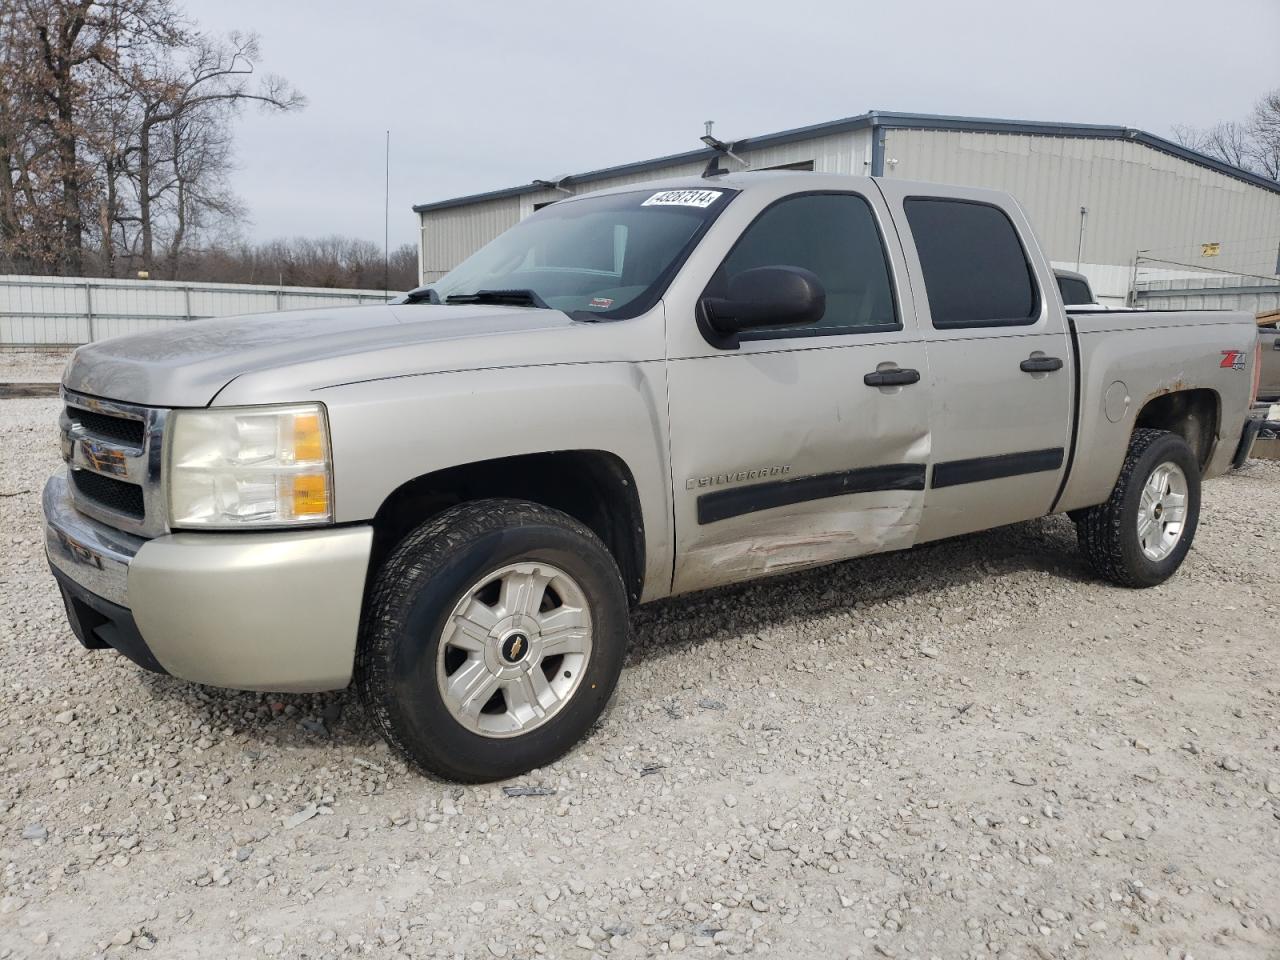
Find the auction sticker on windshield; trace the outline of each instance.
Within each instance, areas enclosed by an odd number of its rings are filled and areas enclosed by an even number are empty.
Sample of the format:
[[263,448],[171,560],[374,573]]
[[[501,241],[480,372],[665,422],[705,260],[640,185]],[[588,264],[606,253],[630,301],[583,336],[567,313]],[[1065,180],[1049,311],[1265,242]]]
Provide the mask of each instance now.
[[656,193],[643,202],[641,206],[688,206],[700,208],[707,208],[722,195],[722,191],[710,190],[687,189],[685,190],[669,190]]

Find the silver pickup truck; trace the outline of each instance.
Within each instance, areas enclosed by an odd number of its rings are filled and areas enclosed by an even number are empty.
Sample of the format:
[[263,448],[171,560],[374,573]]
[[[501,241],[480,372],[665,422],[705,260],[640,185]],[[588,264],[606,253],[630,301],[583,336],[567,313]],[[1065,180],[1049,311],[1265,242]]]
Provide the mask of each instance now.
[[550,762],[586,733],[608,701],[624,661],[630,605],[1064,512],[1076,521],[1082,554],[1102,578],[1127,587],[1151,587],[1173,575],[1189,550],[1198,519],[1201,480],[1228,471],[1238,450],[1257,366],[1257,329],[1248,314],[1064,310],[1053,274],[1019,205],[1005,193],[916,182],[763,171],[629,186],[563,200],[522,221],[441,279],[390,305],[211,320],[80,347],[65,370],[61,435],[65,466],[44,489],[48,555],[75,634],[87,648],[111,647],[150,670],[214,686],[279,691],[336,690],[354,681],[385,738],[419,768],[467,782],[507,777]]

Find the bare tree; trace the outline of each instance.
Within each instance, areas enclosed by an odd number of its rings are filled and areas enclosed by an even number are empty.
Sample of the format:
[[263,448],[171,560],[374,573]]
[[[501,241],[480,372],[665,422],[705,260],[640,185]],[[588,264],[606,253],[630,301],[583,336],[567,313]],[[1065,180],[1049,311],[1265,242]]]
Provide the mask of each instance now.
[[[51,106],[46,121],[57,158],[56,176],[61,185],[61,252],[64,268],[71,273],[80,273],[82,265],[81,187],[83,170],[78,151],[77,107],[81,89],[76,77],[76,68],[94,59],[99,52],[92,30],[85,35],[93,0],[45,3],[38,0],[28,0],[24,7],[34,29],[38,62],[42,67],[38,92]],[[82,33],[88,38],[81,43]]]
[[[281,78],[261,73],[257,37],[235,33],[221,39],[203,34],[182,17],[175,0],[0,0],[0,262],[6,269],[83,274],[88,270],[113,275],[140,267],[172,278],[373,289],[382,287],[384,253],[375,243],[339,236],[248,244],[236,236],[245,212],[228,184],[234,158],[233,123],[247,105],[279,113],[303,107],[303,97]],[[416,284],[416,250],[407,245],[390,254],[391,284],[399,290]]]
[[132,192],[128,175],[136,128],[136,106],[127,85],[123,84],[115,69],[99,69],[92,83],[93,95],[84,124],[84,136],[89,155],[94,160],[95,203],[91,212],[97,231],[97,245],[100,271],[107,276],[116,277],[118,261],[131,257],[130,223],[136,228],[137,218],[131,203]]
[[[255,86],[250,85],[260,53],[256,36],[234,33],[224,41],[199,36],[185,52],[186,62],[176,67],[169,64],[154,72],[139,71],[128,81],[139,103],[140,114],[132,166],[140,234],[141,268],[152,271],[156,260],[157,209],[167,197],[176,221],[170,239],[170,261],[175,261],[174,236],[179,248],[189,228],[193,199],[213,197],[213,191],[201,189],[225,175],[231,157],[227,123],[243,105],[252,104],[281,112],[304,107],[305,99],[282,79],[268,74]],[[181,199],[171,199],[174,193],[182,193]]]
[[72,273],[81,272],[84,231],[83,209],[87,193],[93,191],[90,163],[83,153],[88,79],[94,66],[111,69],[125,56],[150,44],[175,43],[181,36],[180,20],[170,0],[24,0],[15,10],[22,57],[27,66],[24,88],[34,108],[44,107],[35,115],[52,147],[54,163],[50,174],[59,187],[60,255],[62,268]]
[[1280,181],[1280,87],[1267,94],[1256,103],[1249,122],[1250,137],[1252,142],[1249,158],[1259,172],[1273,180]]
[[232,34],[223,40],[201,34],[178,13],[175,0],[0,0],[0,259],[14,268],[82,274],[88,266],[114,276],[121,264],[151,270],[162,260],[171,274],[177,271],[184,246],[223,219],[242,213],[229,187],[234,119],[246,103],[278,111],[301,108],[304,99],[282,79],[258,72],[259,44],[252,35]]
[[[212,245],[201,250],[187,249],[182,255],[181,269],[184,277],[210,281],[379,290],[383,288],[383,250],[377,243],[341,236],[281,239],[255,245],[241,241],[229,241]],[[390,291],[405,291],[417,286],[418,259],[416,247],[410,243],[390,251],[388,283]]]
[[1175,141],[1207,155],[1280,182],[1280,89],[1276,89],[1262,97],[1255,105],[1249,118],[1244,122],[1222,121],[1206,129],[1184,126],[1174,126]]
[[26,267],[55,263],[64,225],[60,222],[64,208],[52,186],[56,179],[55,139],[52,135],[57,116],[49,110],[44,64],[40,57],[37,29],[24,7],[6,3],[0,7],[0,192],[0,242],[6,257]]
[[1222,121],[1207,129],[1201,129],[1179,126],[1174,128],[1177,141],[1207,155],[1242,168],[1248,163],[1249,139],[1248,129],[1245,124],[1231,121]]
[[17,7],[0,5],[0,255],[26,269],[32,264],[48,261],[57,229],[53,211],[41,186],[48,178],[39,176],[38,170],[49,151],[48,139],[39,135],[40,112],[28,57],[31,34]]
[[165,251],[166,273],[169,279],[178,279],[182,254],[189,239],[222,220],[233,221],[245,215],[243,206],[230,188],[226,176],[232,165],[232,139],[223,116],[226,107],[211,105],[207,108],[182,113],[169,126],[169,147],[166,170],[173,188],[163,200],[169,222],[169,233]]

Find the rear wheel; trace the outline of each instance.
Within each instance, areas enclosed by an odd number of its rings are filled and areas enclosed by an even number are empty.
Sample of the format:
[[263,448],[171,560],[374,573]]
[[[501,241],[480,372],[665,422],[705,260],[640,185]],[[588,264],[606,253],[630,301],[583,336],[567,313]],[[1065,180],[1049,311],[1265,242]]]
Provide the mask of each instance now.
[[1200,500],[1200,470],[1194,454],[1181,437],[1163,430],[1139,429],[1134,432],[1121,473],[1108,501],[1074,515],[1081,549],[1097,573],[1114,583],[1130,587],[1149,587],[1164,582],[1176,572],[1190,548],[1198,523]]
[[611,555],[591,530],[559,511],[523,501],[489,500],[458,505],[426,523],[405,538],[379,570],[369,602],[357,662],[357,684],[372,718],[390,744],[421,769],[457,781],[482,781],[507,778],[553,761],[578,741],[598,718],[615,686],[624,657],[628,627],[628,608],[621,578]]

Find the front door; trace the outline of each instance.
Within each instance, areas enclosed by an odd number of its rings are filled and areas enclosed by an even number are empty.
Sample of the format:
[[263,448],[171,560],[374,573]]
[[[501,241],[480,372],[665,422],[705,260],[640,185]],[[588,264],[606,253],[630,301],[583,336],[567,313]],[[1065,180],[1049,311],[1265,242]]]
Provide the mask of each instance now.
[[738,272],[762,266],[796,266],[816,273],[827,292],[826,313],[811,326],[766,328],[743,335],[738,350],[718,349],[696,335],[693,297],[667,314],[672,350],[668,372],[677,547],[673,589],[682,592],[820,564],[860,554],[911,546],[920,517],[930,442],[928,424],[929,377],[925,350],[914,321],[910,290],[893,282],[900,271],[901,248],[885,242],[883,198],[851,192],[815,192],[755,200],[761,209],[730,208],[724,216],[752,217],[706,287],[713,296]]
[[1027,222],[1015,205],[997,205],[990,193],[879,181],[898,223],[916,294],[916,304],[934,382],[930,416],[933,433],[932,467],[919,540],[932,540],[1041,516],[1051,511],[1065,474],[1074,399],[1073,355],[1063,310]]

